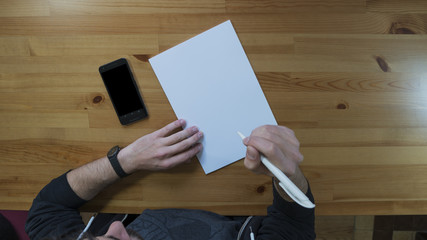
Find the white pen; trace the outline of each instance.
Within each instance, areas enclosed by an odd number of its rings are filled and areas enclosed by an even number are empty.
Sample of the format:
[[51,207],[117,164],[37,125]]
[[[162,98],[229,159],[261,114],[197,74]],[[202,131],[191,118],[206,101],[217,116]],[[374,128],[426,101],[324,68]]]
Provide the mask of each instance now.
[[[275,177],[279,180],[279,184],[288,195],[291,198],[297,203],[302,206],[306,208],[314,208],[315,206],[308,198],[290,179],[278,168],[271,163],[266,157],[261,154],[261,162],[268,168],[270,172],[272,172]],[[242,139],[242,141],[245,137],[241,132],[237,132],[238,134]]]
[[249,229],[250,227],[250,238],[251,240],[255,240],[255,238],[254,234],[252,230],[252,228],[250,225]]
[[92,224],[97,215],[97,213],[95,213],[90,219],[88,223],[84,229],[80,234],[77,239],[78,240],[82,239],[83,236],[88,230]]

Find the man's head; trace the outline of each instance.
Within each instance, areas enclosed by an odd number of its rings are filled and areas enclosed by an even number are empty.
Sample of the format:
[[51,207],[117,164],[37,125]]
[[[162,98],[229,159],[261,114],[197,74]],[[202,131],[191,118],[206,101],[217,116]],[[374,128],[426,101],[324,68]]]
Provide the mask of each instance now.
[[143,239],[139,234],[134,231],[130,229],[126,229],[123,224],[119,221],[114,221],[110,226],[106,234],[102,236],[99,236],[94,239],[99,240],[143,240]]
[[[144,240],[138,233],[131,229],[126,229],[122,223],[123,222],[117,221],[111,224],[105,235],[96,237],[89,233],[85,233],[81,239],[84,240]],[[53,237],[47,238],[44,240],[76,240],[78,235],[72,234],[74,235],[70,235],[59,237]]]

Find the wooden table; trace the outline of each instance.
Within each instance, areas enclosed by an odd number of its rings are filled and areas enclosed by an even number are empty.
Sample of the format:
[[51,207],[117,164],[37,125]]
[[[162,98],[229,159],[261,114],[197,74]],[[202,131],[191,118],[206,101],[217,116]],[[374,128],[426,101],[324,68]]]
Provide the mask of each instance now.
[[[55,176],[104,155],[114,144],[126,145],[140,136],[151,132],[176,119],[173,111],[147,59],[226,20],[231,19],[278,122],[294,129],[301,142],[305,159],[302,168],[309,180],[317,202],[316,215],[375,214],[427,214],[427,35],[427,2],[423,0],[314,0],[310,1],[284,0],[261,1],[257,0],[114,1],[85,0],[77,1],[55,0],[1,0],[0,8],[0,209],[24,210],[29,208],[37,192]],[[245,171],[242,161],[206,176],[197,161],[167,172],[138,173],[109,188],[83,209],[89,211],[138,213],[147,208],[183,207],[209,210],[224,214],[264,214],[272,199],[271,179]],[[126,127],[120,125],[97,70],[99,66],[122,56],[131,62],[151,118]]]

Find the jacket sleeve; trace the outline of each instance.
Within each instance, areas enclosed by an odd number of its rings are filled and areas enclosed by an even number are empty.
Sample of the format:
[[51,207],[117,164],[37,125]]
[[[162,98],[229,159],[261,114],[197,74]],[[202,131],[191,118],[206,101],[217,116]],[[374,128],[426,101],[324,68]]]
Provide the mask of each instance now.
[[53,180],[43,188],[34,200],[31,208],[29,212],[25,227],[25,231],[26,231],[31,240],[37,240],[51,236],[56,236],[56,237],[68,234],[78,234],[84,228],[84,224],[79,213],[78,208],[82,206],[86,201],[77,196],[71,188],[68,182],[65,173],[59,177]]
[[[283,199],[279,194],[273,184],[273,194],[274,198],[273,203],[268,209],[267,217],[263,221],[258,231],[256,239],[283,239],[298,240],[302,239],[307,240],[315,239],[316,237],[314,229],[314,208],[311,209],[305,208],[294,202],[289,202]],[[314,203],[314,198],[311,192],[310,185],[306,194],[309,199]]]

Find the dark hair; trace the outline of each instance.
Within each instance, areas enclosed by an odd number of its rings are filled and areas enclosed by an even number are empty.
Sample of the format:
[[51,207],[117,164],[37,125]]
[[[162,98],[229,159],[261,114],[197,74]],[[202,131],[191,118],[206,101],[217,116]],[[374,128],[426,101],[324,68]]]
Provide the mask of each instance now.
[[14,228],[7,218],[5,217],[0,213],[0,236],[2,236],[2,239],[15,240],[19,240],[18,236]]
[[[80,234],[82,232],[73,232],[75,233],[71,233],[65,234],[61,236],[53,236],[44,238],[41,240],[76,240]],[[132,229],[126,229],[127,233],[128,231],[129,236],[137,238],[143,240],[143,239],[137,232]],[[87,240],[96,240],[96,237],[92,234],[88,232],[86,232],[82,237],[82,239]]]
[[[73,233],[69,233],[59,236],[51,236],[43,238],[42,240],[76,240],[79,236],[81,232],[75,232]],[[96,238],[93,234],[86,232],[82,237],[81,239],[88,240],[96,240]]]

